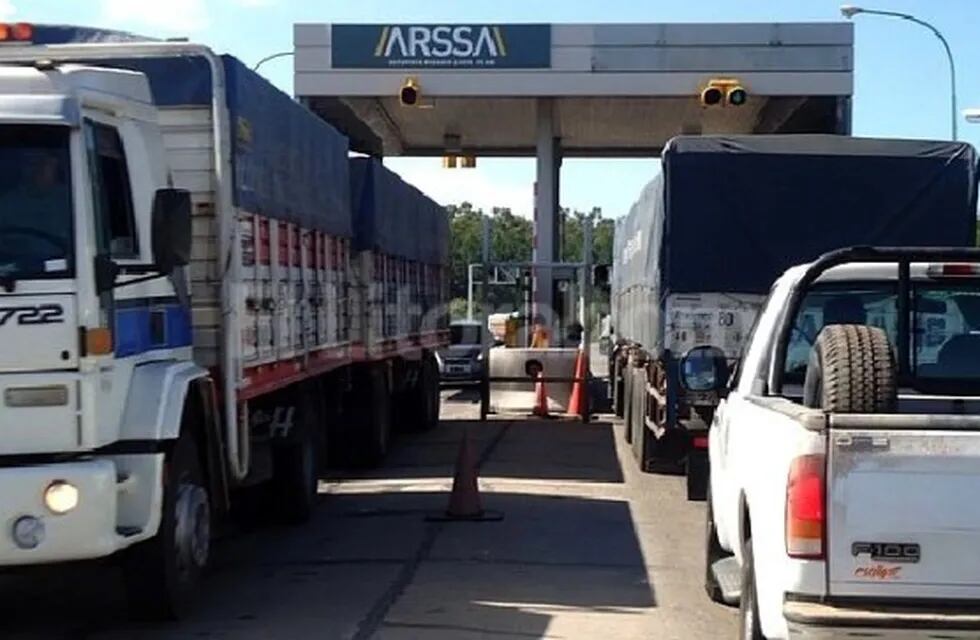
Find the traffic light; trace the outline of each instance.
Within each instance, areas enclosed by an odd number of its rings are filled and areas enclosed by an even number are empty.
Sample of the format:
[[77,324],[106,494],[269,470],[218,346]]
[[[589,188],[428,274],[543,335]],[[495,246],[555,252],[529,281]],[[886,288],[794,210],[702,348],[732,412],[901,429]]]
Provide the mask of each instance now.
[[736,78],[718,78],[710,80],[702,90],[700,96],[702,107],[723,106],[742,106],[748,101],[748,93]]
[[402,106],[411,107],[419,106],[421,95],[421,87],[416,78],[410,77],[405,79],[399,91],[399,101]]

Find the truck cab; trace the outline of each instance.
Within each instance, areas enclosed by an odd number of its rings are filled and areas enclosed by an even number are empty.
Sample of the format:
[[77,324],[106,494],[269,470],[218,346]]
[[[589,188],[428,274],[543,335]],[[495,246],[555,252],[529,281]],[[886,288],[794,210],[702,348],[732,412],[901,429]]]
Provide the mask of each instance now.
[[[142,412],[133,402],[136,366],[149,361],[166,362],[166,376],[187,376],[190,358],[189,310],[177,297],[174,251],[183,252],[189,243],[189,199],[169,187],[156,113],[144,75],[120,70],[40,63],[33,66],[0,66],[0,344],[0,387],[5,406],[0,416],[1,521],[16,523],[0,537],[0,563],[32,563],[100,556],[153,536],[159,523],[150,505],[158,501],[163,453],[147,444],[160,436],[153,421],[123,419],[126,413]],[[172,230],[153,237],[153,227]]]

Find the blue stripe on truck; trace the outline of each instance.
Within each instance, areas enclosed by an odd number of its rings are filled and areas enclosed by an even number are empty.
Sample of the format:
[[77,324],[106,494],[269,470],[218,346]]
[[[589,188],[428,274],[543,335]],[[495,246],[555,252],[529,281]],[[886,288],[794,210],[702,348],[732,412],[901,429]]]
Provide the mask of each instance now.
[[141,354],[151,350],[170,349],[190,346],[192,342],[192,333],[190,313],[189,309],[181,305],[172,297],[130,299],[117,301],[114,330],[115,354],[118,359]]

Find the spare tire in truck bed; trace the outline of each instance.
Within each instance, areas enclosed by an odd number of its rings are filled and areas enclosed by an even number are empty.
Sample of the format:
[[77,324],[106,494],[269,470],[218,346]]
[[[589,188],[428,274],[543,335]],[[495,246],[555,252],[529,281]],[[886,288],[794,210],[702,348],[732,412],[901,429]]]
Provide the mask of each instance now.
[[803,398],[804,405],[830,412],[849,413],[885,413],[894,411],[897,403],[896,368],[892,349],[886,333],[880,328],[863,325],[828,325],[821,331],[812,349],[805,376]]

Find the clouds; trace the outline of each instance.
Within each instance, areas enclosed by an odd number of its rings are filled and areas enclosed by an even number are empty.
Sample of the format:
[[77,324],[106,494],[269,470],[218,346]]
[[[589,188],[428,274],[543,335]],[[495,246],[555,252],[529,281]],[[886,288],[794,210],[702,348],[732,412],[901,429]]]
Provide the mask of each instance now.
[[[151,33],[166,32],[181,34],[196,34],[206,30],[222,22],[218,17],[243,8],[254,9],[272,6],[278,0],[101,0],[99,24],[104,26]],[[13,0],[0,0],[0,16],[2,16],[4,4],[9,4]]]
[[9,20],[13,18],[17,12],[12,0],[0,0],[0,20]]
[[[456,204],[467,201],[489,213],[493,207],[509,207],[515,215],[531,217],[533,210],[533,191],[530,177],[526,180],[502,180],[500,175],[487,175],[493,172],[479,169],[441,169],[440,158],[412,159],[387,159],[385,164],[407,181],[441,204]],[[481,159],[486,165],[494,162]]]

